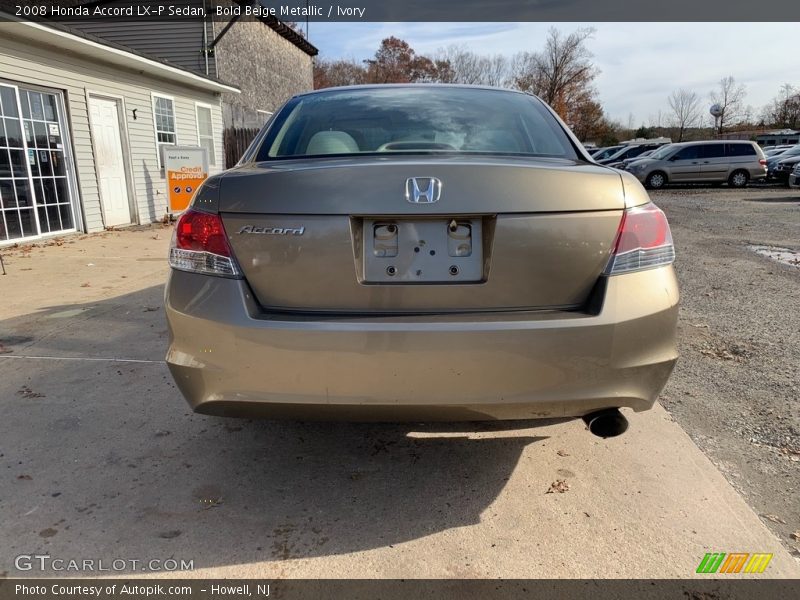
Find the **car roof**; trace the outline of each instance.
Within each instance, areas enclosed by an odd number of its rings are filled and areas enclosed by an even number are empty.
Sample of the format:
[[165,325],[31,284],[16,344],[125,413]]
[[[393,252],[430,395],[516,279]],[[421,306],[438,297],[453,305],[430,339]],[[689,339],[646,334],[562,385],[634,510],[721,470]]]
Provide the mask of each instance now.
[[700,141],[677,142],[672,145],[679,146],[688,146],[702,144],[719,144],[723,143],[742,144],[751,144],[756,143],[748,140],[747,140],[698,140]]
[[425,83],[403,83],[399,84],[369,84],[333,87],[319,89],[297,94],[293,97],[303,97],[334,92],[364,90],[373,90],[391,88],[424,89],[464,89],[479,90],[510,93],[536,97],[534,94],[513,89],[493,86],[479,85],[455,84]]

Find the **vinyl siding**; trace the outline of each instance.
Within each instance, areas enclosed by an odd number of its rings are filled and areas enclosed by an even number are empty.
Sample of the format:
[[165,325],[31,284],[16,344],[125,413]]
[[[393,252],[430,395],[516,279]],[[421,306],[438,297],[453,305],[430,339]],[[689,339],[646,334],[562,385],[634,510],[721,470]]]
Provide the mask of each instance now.
[[187,87],[120,68],[54,48],[36,45],[27,40],[14,37],[14,24],[2,23],[0,27],[0,78],[16,84],[40,86],[62,91],[66,107],[85,229],[90,232],[102,230],[103,223],[88,115],[87,92],[123,97],[125,111],[124,120],[130,153],[129,160],[134,207],[139,223],[148,223],[162,218],[166,213],[166,179],[158,164],[151,92],[172,96],[174,100],[178,145],[199,145],[196,122],[195,101],[211,106],[218,166],[210,172],[220,172],[223,153],[222,133],[223,129],[219,94]]
[[[206,26],[209,42],[213,40],[213,25],[210,21],[205,25],[202,20],[174,19],[162,21],[148,20],[103,19],[88,21],[69,21],[69,27],[115,42],[149,55],[202,74],[215,75],[214,59],[210,57],[208,73],[206,73],[206,62],[203,53],[204,43],[203,30]],[[202,7],[203,2],[198,0],[178,0],[170,2],[171,5]],[[107,2],[107,6],[128,6],[132,3],[127,1]]]

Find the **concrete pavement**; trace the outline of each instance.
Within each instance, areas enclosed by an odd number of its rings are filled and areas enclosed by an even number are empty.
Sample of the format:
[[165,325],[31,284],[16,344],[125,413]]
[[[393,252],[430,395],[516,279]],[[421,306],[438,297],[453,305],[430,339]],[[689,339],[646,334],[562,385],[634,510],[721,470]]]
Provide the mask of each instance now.
[[[430,577],[434,578],[515,577],[692,577],[705,552],[766,552],[775,554],[763,577],[799,577],[800,567],[664,409],[629,415],[631,427],[623,437],[604,441],[589,435],[581,422],[397,425],[280,423],[225,420],[191,415],[162,362],[166,345],[166,328],[161,307],[168,229],[150,229],[114,232],[31,250],[3,252],[9,275],[0,278],[0,540],[0,575],[25,576],[13,566],[18,554],[46,553],[55,558],[181,559],[194,561],[195,570],[180,576],[225,577]],[[559,480],[566,482],[567,491],[546,493]]]

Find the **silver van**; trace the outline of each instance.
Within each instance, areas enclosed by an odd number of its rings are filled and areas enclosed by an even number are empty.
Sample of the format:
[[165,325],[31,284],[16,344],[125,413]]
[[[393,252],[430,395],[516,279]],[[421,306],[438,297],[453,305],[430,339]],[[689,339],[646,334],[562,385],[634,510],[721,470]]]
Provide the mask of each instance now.
[[703,141],[670,144],[657,150],[645,158],[630,163],[626,169],[650,189],[658,189],[669,183],[727,183],[732,187],[744,187],[751,181],[764,179],[767,173],[766,160],[762,150],[756,143],[748,141]]

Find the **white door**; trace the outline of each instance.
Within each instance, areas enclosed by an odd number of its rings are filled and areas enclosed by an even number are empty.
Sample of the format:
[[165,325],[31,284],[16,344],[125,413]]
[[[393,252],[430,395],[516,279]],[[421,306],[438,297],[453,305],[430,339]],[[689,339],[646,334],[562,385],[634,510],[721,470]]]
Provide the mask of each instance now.
[[118,103],[114,100],[95,97],[90,97],[89,104],[93,144],[105,227],[128,224],[131,222],[129,198],[119,120]]

